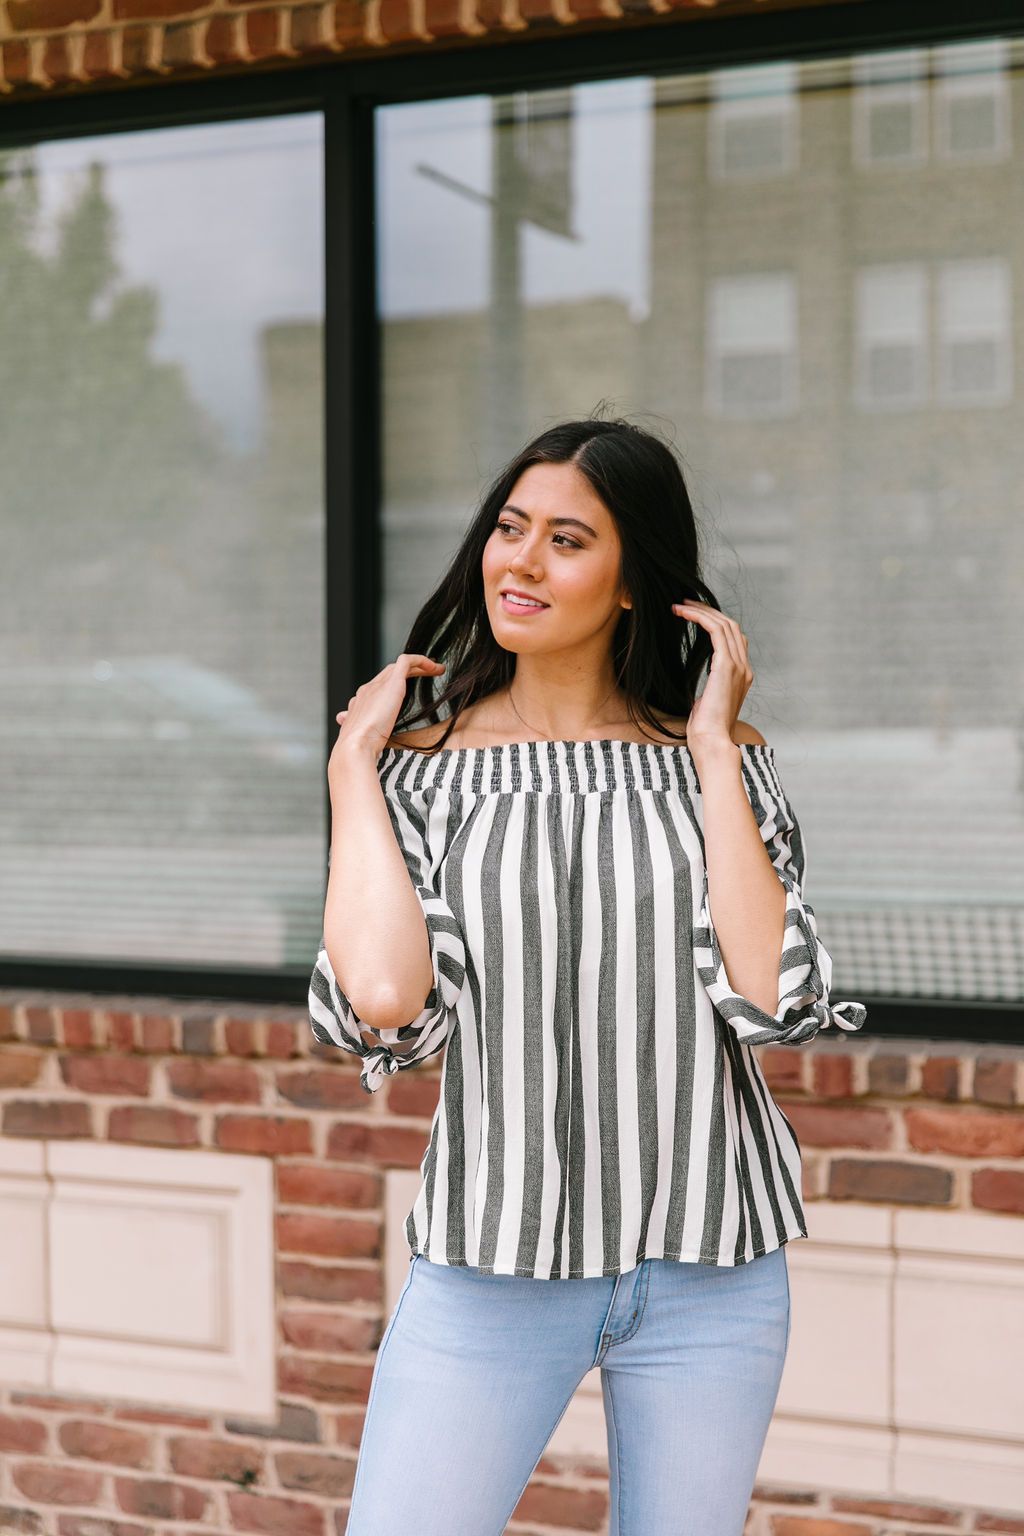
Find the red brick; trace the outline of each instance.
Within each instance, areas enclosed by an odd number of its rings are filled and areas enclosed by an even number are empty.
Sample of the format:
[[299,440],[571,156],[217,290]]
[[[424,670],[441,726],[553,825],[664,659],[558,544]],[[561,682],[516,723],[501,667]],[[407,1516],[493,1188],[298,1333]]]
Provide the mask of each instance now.
[[190,1437],[172,1437],[169,1444],[171,1469],[178,1475],[206,1480],[225,1480],[237,1483],[257,1480],[263,1475],[264,1453],[254,1446],[212,1438]]
[[345,47],[357,47],[365,42],[365,9],[359,0],[337,0],[334,10],[334,33],[336,40]]
[[38,1044],[56,1044],[57,1035],[55,1011],[51,1008],[39,1006],[26,1006],[25,1013],[28,1040]]
[[82,1102],[66,1101],[29,1101],[15,1100],[5,1104],[3,1108],[2,1134],[14,1136],[65,1138],[91,1137],[92,1133],[90,1105]]
[[[261,1054],[257,1021],[245,1019],[228,1018],[225,1022],[225,1041],[227,1053],[232,1056],[247,1057],[257,1056]],[[229,22],[230,18],[221,16],[213,18],[207,36],[207,51],[210,52],[210,33],[213,29],[214,22],[224,23]]]
[[203,1517],[208,1501],[208,1494],[201,1489],[163,1479],[138,1479],[114,1478],[114,1488],[119,1507],[127,1513],[148,1518],[182,1520],[197,1520]]
[[343,1361],[282,1354],[278,1362],[278,1388],[281,1392],[325,1402],[363,1404],[367,1401],[373,1368],[372,1363],[362,1365]]
[[69,1086],[81,1092],[92,1095],[123,1095],[144,1098],[150,1090],[151,1065],[142,1058],[104,1053],[92,1055],[65,1055],[60,1058],[60,1069],[63,1080]]
[[864,1498],[835,1494],[831,1499],[832,1510],[843,1513],[859,1513],[877,1517],[885,1521],[896,1520],[936,1526],[948,1526],[959,1530],[961,1523],[960,1513],[950,1507],[906,1500],[878,1498]]
[[990,1168],[974,1172],[971,1179],[971,1200],[973,1205],[978,1208],[1011,1214],[1024,1215],[1024,1171]]
[[266,1038],[266,1054],[270,1057],[278,1059],[288,1059],[301,1054],[298,1043],[298,1032],[296,1026],[282,1021],[272,1021],[267,1025]]
[[[279,42],[278,10],[276,8],[257,11],[248,11],[245,15],[245,29],[247,44],[252,60],[258,60],[279,55],[282,51]],[[240,0],[232,0],[233,4]]]
[[221,1115],[216,1119],[215,1144],[223,1150],[268,1155],[309,1154],[312,1150],[312,1131],[310,1122],[305,1119],[264,1116]]
[[415,40],[417,35],[412,25],[410,0],[380,0],[378,12],[378,23],[382,32],[389,43],[405,43]]
[[17,1489],[33,1502],[45,1504],[68,1505],[94,1505],[100,1497],[103,1479],[100,1473],[89,1470],[64,1466],[49,1466],[37,1463],[19,1463],[12,1466],[10,1475]]
[[235,1063],[190,1057],[177,1059],[166,1064],[167,1079],[172,1093],[179,1097],[211,1102],[256,1104],[260,1102],[261,1088],[259,1076],[253,1068]]
[[910,1087],[909,1060],[905,1054],[878,1052],[868,1060],[868,1092],[883,1096],[901,1096],[907,1093]]
[[462,24],[462,7],[458,0],[427,0],[425,16],[427,28],[434,38],[440,40],[445,38],[465,35],[467,30]]
[[277,1286],[283,1296],[306,1300],[336,1303],[358,1301],[381,1302],[383,1291],[380,1266],[342,1266],[279,1260],[277,1264]]
[[283,1212],[274,1217],[278,1252],[319,1255],[333,1257],[377,1258],[381,1251],[381,1227],[379,1222],[300,1213]]
[[57,33],[46,38],[43,49],[41,64],[41,70],[51,82],[56,84],[65,83],[74,79],[74,73],[67,37],[62,33]]
[[321,1508],[293,1499],[237,1492],[226,1494],[231,1523],[236,1530],[259,1533],[263,1536],[323,1536],[325,1513]]
[[196,1116],[174,1109],[152,1106],[115,1107],[109,1111],[108,1136],[111,1141],[130,1142],[179,1147],[198,1145],[200,1141],[199,1124]]
[[983,1056],[974,1063],[973,1084],[973,1097],[977,1101],[995,1105],[1012,1106],[1017,1102],[1016,1088],[1017,1062],[1013,1059]]
[[[402,1072],[391,1077],[384,1090],[387,1095],[387,1112],[427,1119],[432,1117],[437,1107],[440,1088],[440,1074],[419,1069]],[[360,1086],[359,1093],[366,1095]]]
[[37,1081],[46,1057],[44,1053],[27,1049],[6,1048],[0,1051],[0,1089],[19,1088],[29,1087]]
[[0,1452],[40,1453],[46,1447],[47,1431],[45,1423],[22,1416],[10,1415],[0,1412]]
[[82,59],[84,73],[93,81],[118,77],[112,62],[111,47],[111,33],[92,31],[86,34],[85,47]]
[[367,1097],[356,1075],[324,1067],[289,1071],[279,1071],[277,1075],[277,1089],[281,1097],[301,1107],[312,1108],[363,1108]]
[[954,1178],[950,1170],[929,1164],[897,1160],[853,1159],[838,1157],[831,1160],[828,1173],[828,1198],[873,1201],[889,1204],[952,1205],[955,1195]]
[[812,1068],[811,1091],[815,1096],[822,1098],[849,1098],[854,1095],[853,1072],[853,1062],[851,1056],[825,1051],[812,1056]]
[[354,1484],[355,1458],[351,1458],[300,1451],[279,1452],[275,1457],[275,1464],[279,1480],[285,1488],[329,1498],[348,1497]]
[[[233,62],[241,58],[239,39],[238,17],[227,14],[212,15],[206,34],[205,47],[208,56],[217,63]],[[243,1055],[249,1053],[238,1049],[232,1042],[231,1025],[237,1025],[241,1021],[229,1021],[226,1027],[226,1038],[227,1048],[230,1053]]]
[[158,19],[192,13],[205,8],[206,0],[199,0],[198,4],[190,0],[112,0],[112,14],[115,20],[127,20]]
[[102,1016],[99,1033],[103,1044],[109,1049],[131,1051],[135,1046],[136,1021],[133,1013],[121,1010],[108,1010]]
[[424,1129],[411,1129],[390,1124],[378,1125],[363,1121],[337,1122],[330,1130],[328,1136],[327,1157],[339,1160],[368,1162],[380,1166],[419,1168],[430,1134]]
[[511,1518],[526,1521],[531,1520],[541,1524],[568,1527],[575,1532],[604,1530],[608,1512],[608,1495],[604,1489],[583,1489],[532,1482],[524,1491]]
[[102,0],[8,0],[8,12],[12,29],[16,31],[48,31],[92,20],[100,14]]
[[893,1138],[893,1115],[886,1109],[868,1106],[842,1107],[825,1104],[797,1103],[787,1108],[787,1115],[793,1124],[801,1144],[834,1147],[861,1147],[867,1149],[883,1149],[891,1146]]
[[65,1046],[72,1049],[91,1048],[95,1042],[94,1019],[90,1010],[62,1010],[62,1036]]
[[276,1167],[277,1196],[281,1204],[337,1207],[351,1209],[375,1209],[380,1207],[383,1197],[383,1178],[378,1172],[338,1168],[308,1163],[279,1163]]
[[281,1330],[284,1341],[298,1350],[321,1355],[363,1353],[376,1348],[380,1341],[383,1327],[382,1319],[364,1315],[331,1311],[318,1313],[284,1312],[281,1316]]
[[[16,1017],[14,1009],[7,1005],[0,1005],[0,1041],[17,1039]],[[23,48],[23,44],[14,45]]]
[[771,1528],[772,1536],[874,1536],[873,1529],[861,1522],[844,1521],[811,1515],[806,1517],[781,1515],[772,1517]]
[[167,1054],[174,1051],[176,1044],[176,1030],[175,1021],[170,1017],[155,1015],[149,1016],[143,1015],[140,1020],[140,1049],[151,1054]]
[[58,1434],[59,1445],[70,1457],[106,1462],[121,1466],[141,1468],[149,1465],[152,1452],[152,1443],[149,1436],[94,1419],[68,1421],[61,1425]]
[[765,1080],[772,1089],[785,1090],[789,1089],[800,1090],[804,1087],[805,1073],[814,1050],[775,1046],[765,1046],[759,1054],[758,1058]]
[[3,73],[8,83],[13,86],[23,85],[28,87],[31,64],[28,44],[21,39],[5,42],[3,46]]
[[1024,1115],[1005,1114],[954,1108],[906,1108],[905,1121],[909,1145],[917,1151],[938,1152],[964,1157],[993,1157],[1016,1158],[1024,1156]]
[[949,1056],[935,1056],[927,1059],[922,1066],[922,1093],[927,1098],[954,1101],[960,1097],[959,1083],[961,1066],[960,1058]]

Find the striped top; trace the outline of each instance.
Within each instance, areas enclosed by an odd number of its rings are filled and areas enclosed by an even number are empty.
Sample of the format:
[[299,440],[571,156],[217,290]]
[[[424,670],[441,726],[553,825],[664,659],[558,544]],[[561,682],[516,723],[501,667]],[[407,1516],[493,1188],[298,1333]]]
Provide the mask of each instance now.
[[321,943],[308,994],[312,1034],[362,1057],[361,1086],[372,1094],[392,1075],[447,1048],[417,1197],[404,1226],[411,1251],[437,1263],[540,1279],[621,1274],[650,1256],[726,1267],[745,1263],[807,1232],[801,1200],[800,1147],[793,1127],[772,1098],[752,1047],[766,1042],[803,1043],[825,1028],[860,1029],[865,1005],[830,1000],[832,960],[818,936],[814,909],[803,896],[804,843],[768,745],[741,744],[742,779],[767,849],[786,889],[786,923],[774,1015],[735,992],[723,964],[709,904],[700,784],[690,751],[682,745],[603,740],[525,742],[446,749],[428,757],[408,747],[383,749],[377,768],[391,819],[425,915],[435,982],[418,1017],[367,1042]]

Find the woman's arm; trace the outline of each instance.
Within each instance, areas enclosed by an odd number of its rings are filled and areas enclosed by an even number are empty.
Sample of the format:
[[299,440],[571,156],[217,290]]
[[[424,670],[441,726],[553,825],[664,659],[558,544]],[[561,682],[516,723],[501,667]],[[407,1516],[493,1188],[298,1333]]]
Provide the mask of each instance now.
[[[785,934],[787,893],[765,844],[742,780],[742,755],[737,742],[724,742],[693,748],[694,762],[701,785],[708,895],[723,962],[735,991],[771,1015],[776,1013],[780,962]],[[736,722],[746,741],[766,744],[758,731],[742,722]]]
[[377,754],[361,746],[338,749],[336,771],[331,779],[332,835],[324,919],[324,944],[333,972],[359,1020],[370,1030],[399,1029],[420,1014],[434,982],[427,926],[424,912],[396,835],[377,771]]

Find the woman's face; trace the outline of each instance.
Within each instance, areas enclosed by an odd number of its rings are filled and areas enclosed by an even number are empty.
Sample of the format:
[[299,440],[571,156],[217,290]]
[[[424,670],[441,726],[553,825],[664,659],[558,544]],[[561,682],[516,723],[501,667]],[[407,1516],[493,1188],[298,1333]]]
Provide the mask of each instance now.
[[[621,542],[614,520],[583,474],[573,464],[534,464],[519,477],[483,550],[482,571],[487,612],[496,639],[503,648],[518,653],[558,650],[592,639],[596,634],[613,629],[629,599],[620,584]],[[501,595],[512,588],[544,605],[516,606],[510,597]]]

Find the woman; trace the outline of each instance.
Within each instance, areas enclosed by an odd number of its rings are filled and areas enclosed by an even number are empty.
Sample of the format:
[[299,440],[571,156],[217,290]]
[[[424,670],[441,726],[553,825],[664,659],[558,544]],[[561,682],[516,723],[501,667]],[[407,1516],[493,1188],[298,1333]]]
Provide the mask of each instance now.
[[324,934],[308,997],[314,1037],[362,1056],[364,1090],[448,1047],[417,1200],[406,1222],[411,1267],[376,1356],[347,1529],[348,1536],[499,1536],[581,1379],[599,1364],[610,1445],[610,1536],[740,1536],[783,1369],[791,1317],[784,1243],[805,1233],[797,1136],[768,1091],[752,1045],[806,1042],[824,1027],[860,1028],[864,1005],[830,1001],[831,962],[802,891],[804,846],[767,742],[737,715],[753,679],[745,635],[701,581],[694,516],[677,459],[662,441],[625,421],[588,419],[554,426],[526,447],[491,485],[447,573],[411,628],[407,650],[350,698],[329,763],[333,834]]

